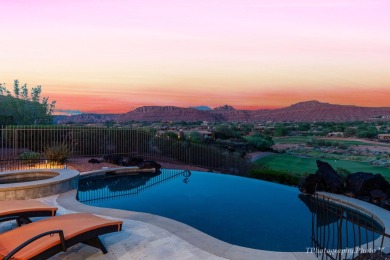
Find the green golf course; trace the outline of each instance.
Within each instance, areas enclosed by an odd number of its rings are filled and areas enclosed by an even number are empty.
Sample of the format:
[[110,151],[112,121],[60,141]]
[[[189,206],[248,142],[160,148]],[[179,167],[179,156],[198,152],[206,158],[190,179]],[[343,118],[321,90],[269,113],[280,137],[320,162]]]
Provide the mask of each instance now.
[[[308,174],[315,173],[317,169],[316,161],[320,158],[311,158],[299,157],[291,155],[285,154],[272,154],[256,161],[257,164],[273,169],[287,171],[294,174],[302,175],[306,173]],[[383,175],[386,179],[390,180],[390,169],[385,167],[373,166],[367,163],[343,160],[337,160],[319,159],[326,162],[327,162],[335,169],[339,168],[343,168],[347,170],[352,173],[357,172],[367,172],[375,174],[379,173]]]

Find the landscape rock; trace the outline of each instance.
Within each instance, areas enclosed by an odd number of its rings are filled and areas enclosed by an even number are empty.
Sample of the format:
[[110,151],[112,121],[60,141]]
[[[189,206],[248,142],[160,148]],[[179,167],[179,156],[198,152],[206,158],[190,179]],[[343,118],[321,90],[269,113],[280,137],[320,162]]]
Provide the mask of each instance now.
[[389,182],[385,180],[383,176],[379,174],[375,174],[363,172],[356,172],[358,173],[348,174],[346,181],[346,190],[355,194],[355,196],[371,196],[370,193],[373,190],[381,190],[382,192],[386,192],[390,186]]
[[304,193],[310,194],[314,194],[317,191],[326,191],[326,185],[323,179],[320,175],[314,174],[310,174],[312,175],[307,176],[303,182],[299,187],[299,190]]
[[144,161],[136,165],[141,169],[154,169],[152,168],[156,169],[156,171],[160,170],[161,166],[160,164],[154,161]]
[[99,162],[101,161],[95,158],[92,159],[88,160],[88,163],[97,164],[101,163]]
[[385,199],[387,196],[387,194],[382,191],[378,189],[373,189],[375,190],[370,191],[370,195],[374,200],[378,200],[379,201]]
[[299,189],[302,193],[313,194],[317,191],[325,191],[335,193],[342,193],[347,196],[355,198],[367,202],[372,203],[389,210],[390,208],[390,184],[382,175],[363,172],[352,173],[347,176],[345,188],[344,190],[344,183],[342,179],[338,174],[328,163],[317,160],[318,169],[316,174],[312,174],[305,178]]
[[356,197],[358,195],[367,195],[368,193],[366,190],[364,193],[362,188],[364,183],[364,182],[371,178],[372,178],[373,174],[372,173],[358,172],[357,173],[349,174],[346,179],[346,191],[353,193],[355,196]]
[[316,161],[318,169],[316,174],[320,176],[323,180],[327,189],[325,190],[333,193],[343,193],[344,191],[344,183],[342,179],[338,173],[333,169],[331,165],[325,162],[318,160]]
[[103,160],[106,162],[118,165],[122,165],[123,159],[123,157],[118,155],[108,154],[103,156]]
[[126,162],[126,165],[124,166],[136,166],[144,161],[144,159],[140,157],[129,157]]

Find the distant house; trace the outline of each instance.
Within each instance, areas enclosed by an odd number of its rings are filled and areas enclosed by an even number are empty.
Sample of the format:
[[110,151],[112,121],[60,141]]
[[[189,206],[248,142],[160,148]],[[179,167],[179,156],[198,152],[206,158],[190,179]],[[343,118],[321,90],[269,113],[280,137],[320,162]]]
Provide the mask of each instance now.
[[328,137],[344,137],[344,133],[342,132],[330,132],[332,133],[328,133],[327,136]]
[[262,133],[266,131],[270,132],[274,132],[275,128],[274,126],[267,126],[263,125],[259,125],[257,126],[256,127],[255,125],[254,130],[259,132]]
[[201,135],[205,138],[209,137],[213,138],[214,137],[214,133],[213,132],[201,130],[202,131],[197,131],[201,134],[203,134]]
[[378,134],[378,139],[383,140],[390,140],[390,134]]
[[202,135],[203,138],[214,138],[214,132],[212,132],[204,130],[192,129],[194,130],[186,131],[180,130],[178,134],[178,138],[180,139],[184,139],[192,132],[197,132]]

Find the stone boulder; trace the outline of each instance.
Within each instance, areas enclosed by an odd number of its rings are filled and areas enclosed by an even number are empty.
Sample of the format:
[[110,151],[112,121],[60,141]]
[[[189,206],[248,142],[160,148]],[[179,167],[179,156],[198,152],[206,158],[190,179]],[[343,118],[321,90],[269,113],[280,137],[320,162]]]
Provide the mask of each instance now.
[[370,191],[370,196],[375,200],[380,201],[387,198],[387,194],[383,192],[384,191],[377,189],[373,189],[375,190]]
[[326,187],[325,191],[328,191],[334,193],[343,193],[345,189],[344,188],[344,183],[342,179],[338,173],[333,169],[331,165],[325,162],[318,160],[316,161],[318,169],[316,173],[316,175],[318,175],[322,178],[324,182]]
[[119,155],[109,154],[107,154],[103,156],[103,160],[106,162],[118,165],[122,165],[123,161],[123,157]]
[[91,158],[93,159],[88,160],[88,163],[95,164],[99,164],[100,162],[101,161],[95,158]]
[[303,182],[299,187],[299,189],[302,193],[313,194],[317,191],[326,191],[326,185],[323,179],[320,175],[316,174],[312,174],[308,176],[307,176]]
[[144,159],[140,157],[129,157],[126,162],[126,165],[124,166],[136,166],[144,161]]
[[363,172],[359,172],[348,175],[346,181],[346,190],[352,193],[357,197],[364,196],[371,196],[370,192],[373,190],[379,190],[385,193],[390,189],[390,185],[388,181],[386,181],[382,175]]
[[152,168],[156,169],[156,171],[160,170],[161,166],[160,164],[154,161],[143,161],[140,163],[136,165],[141,169],[154,169]]
[[343,180],[339,175],[328,163],[317,160],[318,169],[316,173],[308,176],[304,179],[303,183],[299,186],[299,190],[303,193],[309,194],[313,194],[317,191],[325,191],[333,193],[341,193],[347,196],[359,199],[360,200],[375,204],[383,208],[390,210],[390,184],[382,175],[362,172],[353,173],[348,175],[346,179],[346,185],[344,186]]

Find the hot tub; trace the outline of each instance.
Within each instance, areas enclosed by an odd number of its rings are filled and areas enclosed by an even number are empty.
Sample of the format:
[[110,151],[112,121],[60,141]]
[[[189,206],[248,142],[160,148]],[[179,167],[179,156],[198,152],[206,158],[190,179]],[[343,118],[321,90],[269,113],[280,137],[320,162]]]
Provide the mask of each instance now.
[[0,173],[0,201],[7,200],[19,200],[40,198],[65,192],[77,188],[79,172],[67,169],[53,169],[47,170],[45,169],[41,170],[25,170],[4,172]]

